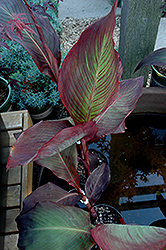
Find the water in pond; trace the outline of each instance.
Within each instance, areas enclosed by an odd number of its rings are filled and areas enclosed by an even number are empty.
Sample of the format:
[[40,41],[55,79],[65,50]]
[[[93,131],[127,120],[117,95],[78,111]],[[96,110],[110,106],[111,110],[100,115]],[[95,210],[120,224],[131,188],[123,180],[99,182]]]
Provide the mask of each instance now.
[[100,203],[106,203],[112,205],[120,211],[126,223],[130,224],[149,225],[154,221],[166,218],[163,214],[158,206],[158,203],[156,199],[156,191],[160,191],[163,197],[166,199],[166,117],[155,115],[151,116],[147,115],[143,116],[134,115],[126,118],[126,123],[127,129],[125,133],[112,135],[101,139],[97,144],[92,144],[90,148],[96,148],[105,154],[108,158],[111,170],[111,181],[99,202]]

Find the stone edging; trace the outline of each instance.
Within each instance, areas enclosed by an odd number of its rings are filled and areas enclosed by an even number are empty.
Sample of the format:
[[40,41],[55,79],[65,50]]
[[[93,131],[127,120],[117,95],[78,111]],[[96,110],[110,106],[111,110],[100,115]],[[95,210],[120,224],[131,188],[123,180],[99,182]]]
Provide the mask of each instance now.
[[134,111],[133,110],[133,114],[150,113],[166,114],[166,88],[154,87],[151,87],[147,88],[143,88],[143,94],[138,101],[137,105]]

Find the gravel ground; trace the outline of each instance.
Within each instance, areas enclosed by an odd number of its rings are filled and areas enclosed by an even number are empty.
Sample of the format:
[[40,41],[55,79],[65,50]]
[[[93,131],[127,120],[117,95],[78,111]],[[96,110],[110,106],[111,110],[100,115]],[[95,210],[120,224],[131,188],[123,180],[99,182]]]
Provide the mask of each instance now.
[[[66,18],[61,20],[62,25],[63,29],[62,35],[60,39],[63,53],[62,54],[62,58],[63,58],[72,46],[76,43],[79,38],[81,34],[86,28],[87,27],[98,19],[99,18],[84,18],[80,19],[71,17],[66,17]],[[117,15],[116,18],[116,24],[113,36],[115,44],[115,45],[118,49],[119,45],[120,33],[120,15]],[[147,87],[151,86],[150,85],[151,71],[150,69],[149,76],[147,82]]]
[[[62,20],[61,21],[63,29],[63,32],[61,38],[61,43],[64,53],[65,53],[76,43],[79,38],[81,34],[85,29],[87,27],[98,19],[99,18],[82,18],[84,19],[70,18],[68,17]],[[119,44],[120,26],[120,16],[117,16],[116,19],[116,25],[114,33],[114,40],[116,45],[118,46]]]

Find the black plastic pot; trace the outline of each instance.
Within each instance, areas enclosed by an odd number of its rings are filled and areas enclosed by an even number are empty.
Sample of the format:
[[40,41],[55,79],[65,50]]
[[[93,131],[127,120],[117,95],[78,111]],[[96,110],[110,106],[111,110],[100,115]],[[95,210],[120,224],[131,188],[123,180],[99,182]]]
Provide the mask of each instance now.
[[[118,210],[111,206],[106,204],[101,204],[94,206],[94,208],[97,214],[97,217],[95,218],[91,217],[91,221],[93,225],[110,224],[114,223],[115,224],[125,224],[125,222],[120,213]],[[99,246],[96,244],[90,249],[93,250],[100,250]]]
[[109,205],[105,204],[100,204],[95,206],[94,207],[94,208],[97,214],[97,217],[95,218],[92,217],[91,220],[92,224],[96,225],[99,224],[113,224],[111,223],[118,224],[125,224],[124,220],[121,215],[119,211],[113,207]]
[[152,73],[150,85],[152,87],[166,87],[166,76],[165,76],[158,71],[155,66],[150,67],[152,68]]
[[43,108],[39,109],[35,108],[37,109],[32,109],[30,108],[28,109],[30,113],[32,119],[36,121],[42,120],[49,116],[52,112],[53,111],[53,107],[52,105],[48,105]]

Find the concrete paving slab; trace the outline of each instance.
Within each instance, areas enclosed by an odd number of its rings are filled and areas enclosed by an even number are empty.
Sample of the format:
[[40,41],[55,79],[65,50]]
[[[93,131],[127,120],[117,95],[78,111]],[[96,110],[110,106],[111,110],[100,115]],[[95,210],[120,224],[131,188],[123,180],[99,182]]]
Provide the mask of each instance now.
[[[82,18],[86,18],[101,17],[107,15],[110,11],[112,6],[109,4],[108,0],[67,0],[63,0],[63,2],[60,2],[59,7],[59,18],[62,19],[66,18],[67,17],[72,17],[81,19]],[[117,8],[117,14],[120,14],[121,10],[120,8]]]
[[154,50],[164,47],[166,47],[166,18],[161,18],[161,20],[159,26],[158,33],[156,41],[155,48]]
[[[60,1],[59,8],[59,19],[63,19],[67,17],[72,17],[80,19],[85,18],[101,17],[108,14],[112,7],[109,2],[109,0],[63,0],[63,2]],[[166,18],[161,18],[158,33],[154,50],[164,47],[166,47]],[[121,14],[121,8],[117,8],[116,14],[119,15]]]

